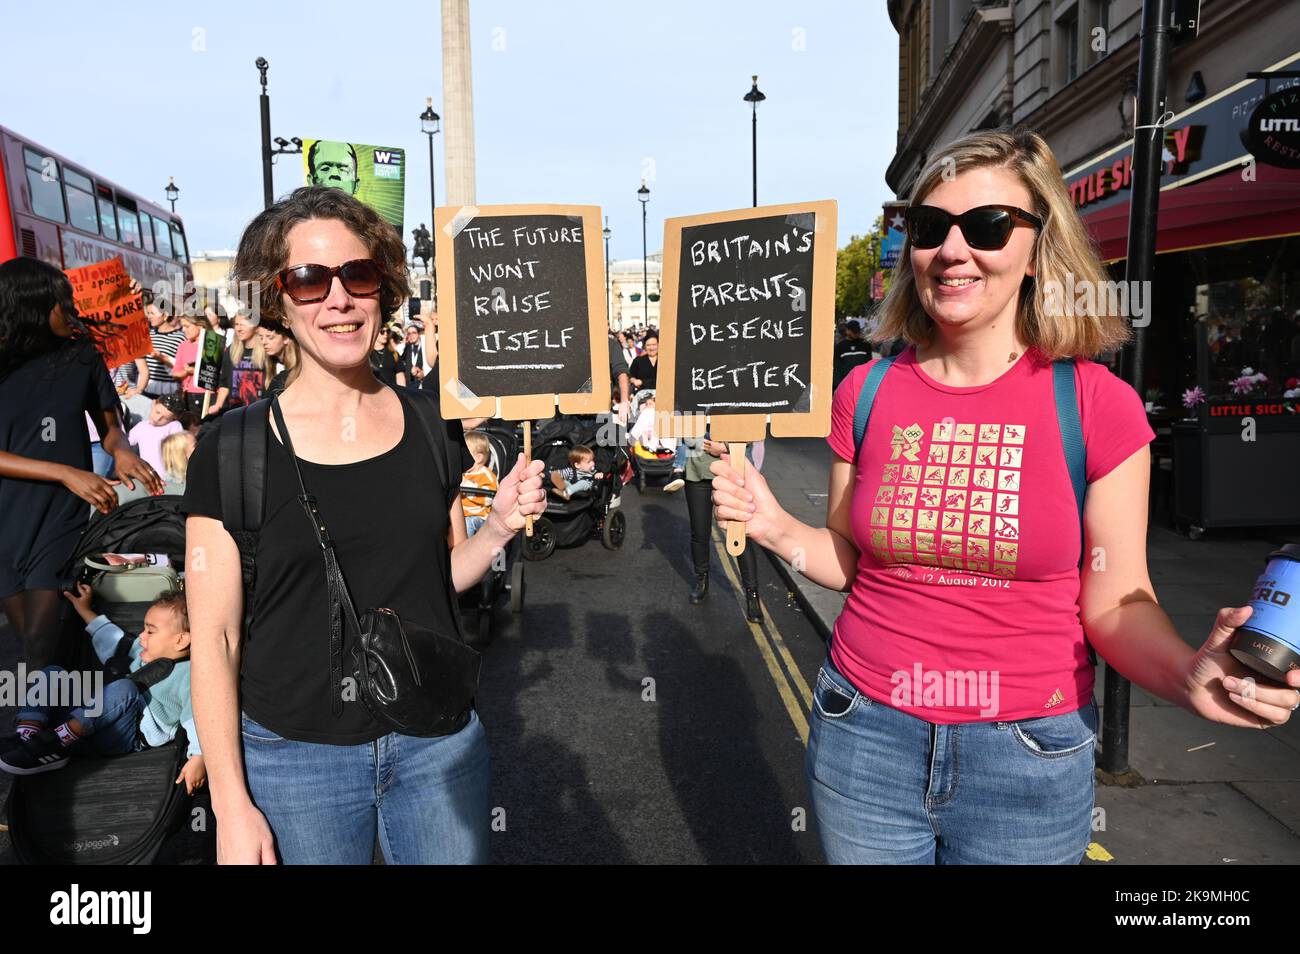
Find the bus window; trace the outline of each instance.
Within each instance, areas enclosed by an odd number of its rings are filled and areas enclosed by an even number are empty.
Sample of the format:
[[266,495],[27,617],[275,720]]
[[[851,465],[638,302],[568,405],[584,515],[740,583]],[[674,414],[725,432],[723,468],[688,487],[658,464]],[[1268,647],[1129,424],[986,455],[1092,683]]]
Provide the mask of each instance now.
[[153,222],[158,254],[168,258],[172,257],[172,250],[168,225],[169,224],[160,219],[154,218]]
[[97,199],[101,227],[103,234],[108,238],[115,241],[119,238],[111,200],[100,197]]
[[25,165],[33,212],[40,217],[62,223],[66,221],[58,165],[52,157],[45,157],[30,149],[24,148]]
[[151,252],[155,251],[153,235],[153,231],[154,223],[152,218],[148,213],[141,211],[140,214],[141,231],[143,242],[143,246],[146,250]]
[[136,217],[136,213],[125,208],[119,206],[118,215],[120,234],[120,238],[123,243],[137,247],[142,247],[139,223]]
[[174,224],[171,225],[173,251],[176,259],[184,263],[189,263],[188,253],[183,233],[179,227]]
[[98,215],[91,180],[79,172],[65,167],[64,176],[69,224],[74,227],[95,234],[99,234]]

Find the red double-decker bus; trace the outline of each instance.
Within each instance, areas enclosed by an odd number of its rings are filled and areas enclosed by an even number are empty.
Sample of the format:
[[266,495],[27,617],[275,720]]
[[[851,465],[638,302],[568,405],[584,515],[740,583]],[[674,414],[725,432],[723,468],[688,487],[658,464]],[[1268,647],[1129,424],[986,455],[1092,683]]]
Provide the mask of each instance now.
[[147,290],[162,279],[175,285],[193,280],[182,218],[94,173],[0,125],[0,262],[19,256],[39,258],[62,269],[71,269],[121,255],[128,272]]

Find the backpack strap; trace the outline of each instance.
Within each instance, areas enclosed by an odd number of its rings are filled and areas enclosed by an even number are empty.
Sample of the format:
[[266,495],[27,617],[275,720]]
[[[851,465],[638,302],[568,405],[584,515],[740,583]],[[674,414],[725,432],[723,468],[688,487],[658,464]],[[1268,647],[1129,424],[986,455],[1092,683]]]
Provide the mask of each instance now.
[[1075,375],[1075,364],[1073,360],[1058,360],[1053,363],[1053,382],[1057,419],[1069,475],[1075,498],[1080,521],[1082,527],[1084,500],[1087,486],[1086,475],[1086,453],[1078,405]]
[[[461,493],[460,448],[463,443],[463,426],[458,419],[443,420],[440,413],[440,402],[437,392],[396,387],[395,391],[404,404],[411,406],[420,422],[422,431],[432,454],[440,478],[446,490],[445,505],[449,508],[457,495]],[[451,570],[451,557],[448,553],[444,583],[449,596],[453,624],[463,642],[466,638]],[[451,473],[457,474],[454,481],[448,478]]]
[[878,360],[868,373],[859,394],[854,417],[854,429],[855,465],[860,455],[875,397],[882,380],[898,356],[894,355]]
[[446,491],[446,504],[449,508],[452,501],[459,492],[460,473],[453,482],[448,475],[459,468],[459,447],[463,439],[463,428],[458,420],[447,421],[441,417],[439,400],[436,392],[403,388],[394,388],[402,402],[412,408],[420,422],[422,432],[431,451],[439,476]]
[[234,540],[240,553],[241,573],[244,585],[244,627],[246,633],[252,621],[256,547],[264,512],[269,434],[270,399],[263,399],[249,405],[233,409],[220,417],[218,436],[218,480],[223,524]]

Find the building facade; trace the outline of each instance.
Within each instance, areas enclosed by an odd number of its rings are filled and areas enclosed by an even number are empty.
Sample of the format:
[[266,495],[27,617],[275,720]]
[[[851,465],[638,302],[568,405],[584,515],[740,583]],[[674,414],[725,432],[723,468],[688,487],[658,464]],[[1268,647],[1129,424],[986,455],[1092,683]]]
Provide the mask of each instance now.
[[644,273],[642,259],[629,259],[612,262],[609,268],[610,301],[609,316],[610,328],[615,331],[623,331],[634,328],[659,327],[662,268],[662,252],[656,252],[648,256]]
[[[1242,137],[1253,110],[1267,95],[1300,84],[1300,75],[1252,79],[1247,73],[1300,71],[1300,10],[1294,0],[1202,0],[1199,35],[1172,48],[1168,62],[1164,148],[1155,274],[1148,303],[1143,397],[1178,414],[1183,391],[1199,384],[1213,399],[1229,400],[1244,393],[1243,370],[1267,375],[1254,389],[1260,397],[1300,396],[1300,171],[1254,160]],[[888,10],[899,35],[898,140],[885,179],[899,198],[905,200],[930,154],[969,131],[1026,125],[1043,135],[1059,161],[1070,195],[1116,280],[1122,278],[1126,251],[1142,0],[890,0]]]

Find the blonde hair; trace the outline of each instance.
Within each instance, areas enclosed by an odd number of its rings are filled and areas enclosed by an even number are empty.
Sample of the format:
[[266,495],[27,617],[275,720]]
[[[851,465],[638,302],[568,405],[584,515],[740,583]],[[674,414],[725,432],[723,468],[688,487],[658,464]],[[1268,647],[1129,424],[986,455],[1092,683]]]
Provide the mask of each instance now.
[[[257,332],[257,327],[245,316],[240,315],[235,318],[235,322],[242,321],[253,328],[253,334],[250,338],[253,364],[257,369],[265,370],[267,366],[267,357],[264,346]],[[232,363],[237,364],[242,360],[245,350],[245,342],[235,333],[229,350]]]
[[161,442],[161,456],[165,469],[175,482],[183,484],[186,480],[189,456],[196,441],[195,435],[187,431],[182,431],[170,435]]
[[[1032,196],[1031,211],[1044,221],[1034,246],[1034,274],[1023,279],[1016,316],[1016,333],[1027,346],[1038,348],[1050,361],[1065,358],[1093,358],[1105,351],[1117,349],[1132,336],[1130,328],[1118,311],[1111,308],[1115,297],[1096,293],[1084,307],[1071,301],[1061,308],[1060,288],[1105,288],[1109,278],[1067,192],[1061,171],[1049,146],[1038,134],[1021,126],[1010,130],[981,131],[965,136],[937,152],[915,182],[909,202],[917,205],[942,182],[975,168],[1000,167],[1015,173]],[[911,241],[906,239],[888,292],[881,308],[881,319],[869,339],[877,343],[901,338],[909,344],[929,344],[935,327],[921,304],[911,263]],[[1046,290],[1054,290],[1052,303]]]
[[484,456],[485,462],[490,456],[490,444],[488,438],[482,432],[476,431],[470,431],[465,434],[465,439],[466,445],[472,454],[480,454]]

